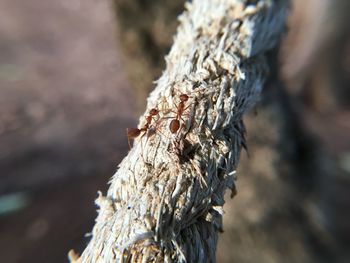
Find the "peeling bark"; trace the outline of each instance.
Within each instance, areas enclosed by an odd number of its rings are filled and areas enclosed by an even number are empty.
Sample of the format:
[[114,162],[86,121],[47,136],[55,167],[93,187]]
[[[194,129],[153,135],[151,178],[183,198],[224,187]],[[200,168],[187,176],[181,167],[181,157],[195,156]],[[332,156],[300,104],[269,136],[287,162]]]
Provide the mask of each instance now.
[[[72,261],[86,262],[214,262],[218,233],[222,227],[221,223],[225,191],[228,187],[235,194],[235,171],[238,163],[241,147],[245,145],[242,115],[257,101],[268,72],[266,52],[277,45],[283,32],[288,1],[196,0],[186,4],[186,10],[180,17],[180,25],[171,50],[166,59],[166,68],[155,89],[150,95],[145,113],[140,119],[141,134],[135,139],[134,146],[119,166],[118,170],[111,180],[107,196],[100,194],[95,203],[100,207],[92,235],[92,239],[79,259],[71,256]],[[180,101],[180,94],[188,94],[189,100],[184,102],[184,112],[179,117]],[[181,125],[178,131],[172,133],[169,127],[170,123],[175,118]],[[148,126],[145,119],[152,108],[158,109],[159,114],[150,119]]]

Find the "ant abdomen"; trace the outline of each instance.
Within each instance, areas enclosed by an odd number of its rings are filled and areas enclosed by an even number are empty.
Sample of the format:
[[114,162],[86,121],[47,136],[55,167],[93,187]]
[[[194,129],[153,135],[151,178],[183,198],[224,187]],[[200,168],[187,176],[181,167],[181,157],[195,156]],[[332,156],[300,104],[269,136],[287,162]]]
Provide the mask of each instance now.
[[170,123],[169,128],[172,133],[176,133],[179,130],[180,126],[180,121],[177,119],[173,119]]
[[140,129],[136,128],[127,128],[127,134],[128,138],[133,138],[131,139],[138,137],[140,135],[141,131]]

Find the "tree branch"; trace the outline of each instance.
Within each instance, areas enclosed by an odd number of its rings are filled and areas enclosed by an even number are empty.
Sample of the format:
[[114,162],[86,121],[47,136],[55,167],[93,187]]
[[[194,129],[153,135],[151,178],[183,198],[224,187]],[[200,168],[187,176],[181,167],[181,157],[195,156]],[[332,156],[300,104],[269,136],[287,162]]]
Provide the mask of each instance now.
[[[215,254],[218,232],[222,227],[221,221],[224,202],[224,192],[228,187],[235,193],[234,176],[241,148],[245,145],[242,118],[243,113],[257,101],[268,72],[265,53],[277,44],[284,29],[284,24],[287,8],[287,0],[274,1],[266,0],[255,1],[239,0],[195,0],[190,4],[186,4],[186,10],[180,17],[180,25],[171,50],[166,58],[167,66],[155,89],[149,96],[147,110],[140,120],[140,134],[135,140],[134,146],[119,166],[118,170],[111,180],[107,196],[100,194],[95,203],[100,207],[92,235],[92,239],[77,262],[215,262]],[[158,114],[145,120],[152,108],[158,109]],[[177,131],[175,126],[169,126],[173,120],[179,121],[180,127]],[[180,94],[186,94],[189,98],[180,103]]]

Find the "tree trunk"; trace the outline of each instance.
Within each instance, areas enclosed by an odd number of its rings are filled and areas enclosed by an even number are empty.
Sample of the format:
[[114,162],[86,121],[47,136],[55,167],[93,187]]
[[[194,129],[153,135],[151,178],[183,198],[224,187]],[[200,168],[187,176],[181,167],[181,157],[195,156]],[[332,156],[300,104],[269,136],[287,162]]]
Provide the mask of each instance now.
[[218,233],[222,227],[221,223],[225,191],[228,187],[235,193],[234,179],[241,148],[245,143],[242,116],[258,99],[264,82],[268,74],[267,51],[277,45],[284,30],[284,22],[287,10],[287,0],[234,1],[196,0],[186,6],[186,10],[180,17],[180,25],[171,50],[166,59],[167,64],[162,76],[157,82],[157,86],[148,99],[147,111],[140,119],[139,129],[129,130],[129,137],[135,137],[134,146],[119,166],[118,170],[111,180],[107,196],[99,195],[95,203],[100,207],[90,242],[80,258],[75,259],[71,252],[71,260],[80,262],[214,262]]

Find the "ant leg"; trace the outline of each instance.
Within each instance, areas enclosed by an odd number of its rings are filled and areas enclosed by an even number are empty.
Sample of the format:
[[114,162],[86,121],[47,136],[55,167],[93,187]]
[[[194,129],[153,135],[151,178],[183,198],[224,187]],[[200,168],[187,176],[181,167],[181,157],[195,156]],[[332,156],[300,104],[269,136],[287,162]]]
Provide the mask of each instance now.
[[188,118],[186,122],[182,117],[185,116],[190,117],[190,115],[188,112],[187,114],[183,114],[183,116],[180,116],[180,118],[182,122],[182,124],[180,128],[183,128],[184,126],[188,126],[188,131],[192,128],[193,128],[194,125],[197,125],[198,126],[196,121],[194,117],[190,118],[192,119]]
[[165,137],[167,137],[164,133],[163,134],[159,128],[159,123],[158,121],[154,127],[156,131],[160,134]]
[[[141,150],[141,156],[144,163],[146,163],[145,159],[144,158],[143,151],[144,153],[143,144],[143,138],[147,132],[148,131],[145,131],[140,138]],[[146,143],[147,145],[147,140]]]
[[[142,156],[144,163],[148,163],[145,159],[143,154],[144,150],[144,147],[147,146],[148,141],[150,137],[155,135],[156,131],[159,131],[161,133],[157,128],[157,127],[153,125],[146,131],[145,132],[140,139],[141,139],[141,146]],[[145,135],[146,137],[145,146],[143,141],[144,140],[142,140]]]
[[189,105],[183,109],[183,111],[187,110],[192,104]]
[[128,129],[126,129],[127,138],[128,142],[129,150],[130,152],[131,148],[130,137],[128,135]]

